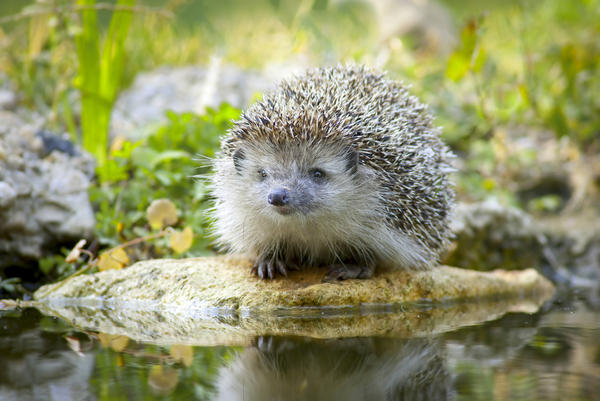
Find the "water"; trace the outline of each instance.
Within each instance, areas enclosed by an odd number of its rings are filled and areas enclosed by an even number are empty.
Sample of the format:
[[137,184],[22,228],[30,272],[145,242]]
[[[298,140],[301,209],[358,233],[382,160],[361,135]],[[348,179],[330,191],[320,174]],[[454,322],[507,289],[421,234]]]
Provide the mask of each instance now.
[[249,338],[247,344],[234,347],[196,347],[189,345],[162,346],[135,342],[122,336],[75,329],[63,320],[42,315],[34,309],[0,312],[0,400],[247,400],[535,400],[600,400],[600,313],[575,300],[562,304],[556,302],[545,306],[546,311],[533,314],[513,313],[495,321],[425,338],[378,338],[317,339],[302,337],[269,337]]

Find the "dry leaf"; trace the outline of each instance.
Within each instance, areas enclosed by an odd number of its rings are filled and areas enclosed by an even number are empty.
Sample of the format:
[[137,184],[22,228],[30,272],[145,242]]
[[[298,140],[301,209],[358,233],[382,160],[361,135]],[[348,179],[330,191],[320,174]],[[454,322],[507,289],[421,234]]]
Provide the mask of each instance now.
[[80,356],[84,356],[84,354],[82,351],[82,349],[80,341],[78,338],[70,336],[65,337],[65,338],[70,349],[76,353]]
[[148,382],[151,388],[157,393],[161,395],[169,395],[178,383],[178,376],[177,371],[173,369],[168,367],[164,367],[160,365],[155,365],[151,367],[150,372],[148,378]]
[[120,352],[124,350],[128,344],[129,338],[125,336],[119,335],[114,335],[103,333],[98,333],[98,338],[102,346],[106,348],[110,348],[117,352]]
[[187,367],[191,366],[193,359],[193,348],[188,345],[173,345],[170,349],[169,353],[173,358],[176,362],[180,362]]
[[111,251],[103,253],[99,256],[98,267],[100,271],[108,270],[113,269],[121,269],[127,265],[130,261],[127,254],[123,248],[118,248]]
[[85,246],[87,242],[85,239],[81,239],[74,247],[68,255],[65,260],[68,263],[73,263],[77,261],[78,260],[81,253],[81,249]]
[[174,225],[177,221],[177,211],[175,206],[170,200],[166,199],[158,199],[153,201],[147,209],[147,218],[150,224],[153,229],[162,229],[165,225],[168,226]]
[[111,155],[121,150],[127,138],[123,135],[117,135],[113,140],[110,146],[110,153]]
[[175,231],[171,234],[169,244],[172,249],[177,253],[183,253],[191,247],[193,240],[193,232],[190,226],[186,226],[183,231]]

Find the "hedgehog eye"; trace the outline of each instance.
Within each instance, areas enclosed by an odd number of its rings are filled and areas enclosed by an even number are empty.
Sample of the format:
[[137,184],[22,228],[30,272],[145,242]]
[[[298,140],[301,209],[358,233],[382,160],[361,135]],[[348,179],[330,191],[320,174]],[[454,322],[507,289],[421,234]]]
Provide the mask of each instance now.
[[325,178],[325,173],[323,170],[316,168],[312,169],[309,172],[312,178],[316,180],[321,180]]
[[258,172],[258,174],[261,179],[261,180],[267,177],[268,174],[267,173],[264,169],[259,169]]

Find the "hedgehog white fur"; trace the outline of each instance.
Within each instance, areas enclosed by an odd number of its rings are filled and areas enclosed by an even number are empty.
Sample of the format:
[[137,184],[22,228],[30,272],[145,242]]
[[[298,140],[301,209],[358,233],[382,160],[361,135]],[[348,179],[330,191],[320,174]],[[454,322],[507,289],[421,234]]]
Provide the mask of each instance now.
[[257,259],[253,269],[261,278],[271,278],[306,265],[330,265],[327,279],[369,278],[378,264],[414,268],[425,268],[433,265],[447,245],[449,237],[449,215],[453,201],[453,192],[448,179],[452,154],[439,138],[439,129],[432,126],[432,119],[425,105],[409,94],[407,88],[377,72],[358,66],[339,66],[312,70],[284,82],[247,109],[222,140],[220,153],[214,162],[213,194],[216,200],[213,212],[215,233],[220,246],[231,252],[249,254]]

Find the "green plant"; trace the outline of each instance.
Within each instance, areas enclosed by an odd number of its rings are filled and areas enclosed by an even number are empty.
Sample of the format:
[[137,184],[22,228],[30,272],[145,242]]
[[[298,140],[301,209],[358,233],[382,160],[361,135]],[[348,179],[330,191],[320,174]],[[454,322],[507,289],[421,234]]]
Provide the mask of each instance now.
[[[83,147],[96,157],[99,170],[103,169],[107,159],[108,146],[108,130],[111,112],[121,81],[125,56],[124,45],[132,18],[132,10],[122,9],[116,9],[113,13],[104,44],[100,47],[100,37],[95,0],[78,0],[77,4],[84,7],[81,11],[81,31],[75,36],[79,70],[76,85],[80,89],[81,99],[81,126]],[[117,0],[117,7],[133,6],[136,0]]]
[[15,294],[24,294],[28,291],[22,286],[20,277],[15,277],[4,279],[0,278],[0,289],[8,293]]
[[167,121],[143,139],[134,143],[118,136],[112,144],[110,153],[98,182],[89,189],[90,197],[96,211],[96,236],[99,241],[100,249],[93,245],[86,250],[86,240],[81,240],[71,251],[63,250],[63,255],[55,255],[40,260],[40,268],[45,275],[62,278],[83,273],[95,268],[102,270],[125,267],[133,261],[164,256],[198,256],[210,253],[210,232],[207,211],[210,205],[206,179],[205,175],[209,173],[208,158],[212,158],[219,145],[219,137],[228,127],[231,121],[239,117],[240,111],[223,103],[217,110],[209,108],[204,115],[167,112]]
[[[218,110],[208,109],[204,115],[189,113],[178,114],[167,112],[167,122],[144,139],[135,143],[117,140],[120,144],[113,147],[99,184],[90,190],[91,198],[97,209],[97,233],[103,245],[116,246],[121,242],[150,235],[151,228],[146,221],[146,210],[153,200],[163,198],[171,200],[175,205],[179,213],[178,227],[190,226],[194,232],[194,245],[185,255],[196,255],[209,253],[208,220],[206,210],[209,206],[206,180],[195,177],[209,172],[206,159],[212,157],[219,144],[219,137],[227,128],[231,120],[239,116],[240,111],[224,103]],[[152,247],[146,247],[147,256],[158,256],[170,252],[165,240],[157,240]]]
[[[469,20],[463,28],[459,44],[448,60],[446,75],[451,81],[445,84],[458,96],[463,107],[473,106],[480,119],[475,131],[461,124],[467,133],[476,133],[472,139],[483,136],[500,125],[519,124],[551,130],[559,137],[568,136],[583,149],[595,150],[594,145],[600,137],[600,101],[596,94],[600,89],[600,46],[597,39],[600,29],[600,2],[596,0],[580,0],[567,3],[555,0],[529,6],[510,9],[506,16],[499,14]],[[441,114],[446,114],[452,107],[444,106]],[[455,116],[449,116],[455,123],[460,120]]]

